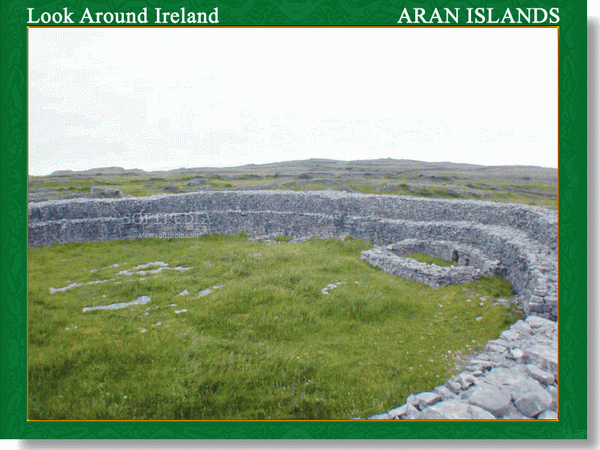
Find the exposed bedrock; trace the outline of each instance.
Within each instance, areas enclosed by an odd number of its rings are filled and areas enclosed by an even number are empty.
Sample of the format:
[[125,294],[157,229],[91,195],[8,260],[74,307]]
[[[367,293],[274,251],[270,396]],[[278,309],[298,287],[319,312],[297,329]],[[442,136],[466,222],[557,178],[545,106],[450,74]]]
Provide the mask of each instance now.
[[[212,191],[134,198],[58,200],[29,204],[29,246],[50,245],[54,243],[79,242],[158,237],[190,237],[213,233],[234,234],[244,231],[251,235],[285,235],[298,239],[309,237],[322,238],[354,236],[381,245],[363,253],[362,258],[386,271],[432,285],[468,281],[492,273],[499,273],[510,281],[516,293],[514,300],[520,304],[528,321],[539,320],[553,324],[558,315],[558,219],[556,211],[527,205],[465,200],[446,200],[336,192],[242,191]],[[556,386],[545,373],[540,374],[538,369],[557,377],[555,366],[542,368],[519,357],[528,348],[546,354],[552,361],[557,360],[557,349],[542,349],[544,339],[555,342],[556,327],[536,322],[528,325],[531,332],[519,336],[519,348],[502,347],[488,357],[494,360],[501,349],[502,365],[491,364],[469,376],[492,382],[509,375],[514,378],[528,377],[518,382],[520,392],[505,391],[496,383],[501,399],[510,398],[512,403],[482,408],[480,403],[489,397],[486,384],[469,394],[453,392],[453,396],[429,402],[437,407],[420,416],[412,408],[424,413],[427,405],[411,406],[411,413],[395,414],[393,418],[452,418],[461,410],[464,418],[514,417],[523,418],[553,418],[556,408],[544,393],[534,398],[524,396],[517,402],[518,393],[538,392],[536,375],[548,380],[542,387],[552,395]],[[422,252],[449,260],[456,256],[454,268],[435,267],[404,258],[402,254]],[[387,412],[382,418],[392,418]]]

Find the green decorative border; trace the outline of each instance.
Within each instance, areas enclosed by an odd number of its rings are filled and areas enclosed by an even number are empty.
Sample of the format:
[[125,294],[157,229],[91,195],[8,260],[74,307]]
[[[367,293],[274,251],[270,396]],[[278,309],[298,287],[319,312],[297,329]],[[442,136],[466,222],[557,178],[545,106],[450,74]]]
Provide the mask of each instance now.
[[[127,0],[120,4],[111,0],[88,0],[69,5],[64,2],[43,0],[3,0],[0,4],[1,34],[0,215],[1,219],[0,310],[0,368],[0,437],[18,439],[279,439],[583,439],[587,438],[586,289],[586,217],[586,0],[555,0],[551,5],[535,0],[445,2],[441,0],[396,2],[387,0],[277,0],[151,1]],[[560,7],[559,40],[559,230],[560,318],[559,325],[560,357],[559,422],[410,422],[346,421],[294,422],[28,422],[26,418],[26,365],[27,177],[27,8],[34,7],[49,11],[61,11],[65,5],[74,10],[124,11],[158,7],[174,11],[182,7],[192,10],[219,8],[219,26],[395,26],[403,8],[484,7],[504,8]]]

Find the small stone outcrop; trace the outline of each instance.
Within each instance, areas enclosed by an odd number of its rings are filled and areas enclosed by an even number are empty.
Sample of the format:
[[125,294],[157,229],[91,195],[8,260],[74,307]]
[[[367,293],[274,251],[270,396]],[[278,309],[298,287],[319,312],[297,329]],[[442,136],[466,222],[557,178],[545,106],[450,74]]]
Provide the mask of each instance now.
[[122,198],[123,196],[122,192],[118,189],[114,188],[98,187],[91,187],[91,197],[94,198],[111,197]]
[[189,187],[194,187],[206,185],[208,184],[208,180],[205,178],[194,178],[186,183],[186,186]]

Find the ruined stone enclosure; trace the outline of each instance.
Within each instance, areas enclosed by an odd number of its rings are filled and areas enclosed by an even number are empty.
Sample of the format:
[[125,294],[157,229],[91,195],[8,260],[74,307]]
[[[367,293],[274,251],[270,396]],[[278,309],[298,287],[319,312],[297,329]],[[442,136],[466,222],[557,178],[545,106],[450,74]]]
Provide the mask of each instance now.
[[[363,253],[362,258],[387,272],[434,286],[458,282],[470,282],[487,275],[500,274],[511,283],[517,296],[510,300],[519,303],[528,319],[512,326],[505,337],[489,342],[484,353],[478,357],[482,362],[462,373],[459,380],[449,380],[439,391],[411,399],[407,404],[376,418],[515,418],[520,419],[543,418],[552,419],[556,415],[557,363],[558,359],[556,322],[558,317],[558,219],[556,211],[527,205],[464,200],[445,200],[334,192],[242,191],[213,191],[209,192],[132,198],[61,200],[29,204],[29,247],[56,243],[101,241],[139,238],[188,237],[214,233],[227,235],[245,232],[250,235],[287,236],[294,238],[343,238],[347,236],[370,240],[379,245]],[[455,267],[440,267],[418,262],[402,255],[424,253],[455,262]],[[518,381],[517,391],[506,392],[489,388],[505,372]],[[531,398],[536,382],[543,391]]]
[[[488,274],[499,273],[512,283],[518,301],[527,314],[556,320],[558,301],[557,255],[557,215],[555,211],[523,205],[461,200],[440,200],[405,197],[325,192],[252,191],[248,192],[213,192],[116,199],[82,199],[42,202],[29,205],[29,247],[56,243],[98,241],[152,237],[188,237],[212,233],[235,234],[244,231],[251,235],[285,235],[294,238],[323,238],[351,236],[390,246],[368,252],[363,258],[387,271],[435,286],[452,282],[468,282]],[[397,256],[409,248],[449,260],[456,256],[458,265],[453,268],[433,267]]]

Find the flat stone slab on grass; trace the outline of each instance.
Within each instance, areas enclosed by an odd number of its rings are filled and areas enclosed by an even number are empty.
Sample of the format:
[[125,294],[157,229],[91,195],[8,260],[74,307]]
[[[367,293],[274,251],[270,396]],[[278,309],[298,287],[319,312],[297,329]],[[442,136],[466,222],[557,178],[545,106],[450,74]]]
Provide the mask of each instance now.
[[98,284],[110,281],[114,281],[114,279],[105,279],[103,280],[98,280],[85,283],[78,283],[76,282],[64,287],[60,288],[55,288],[51,287],[49,288],[50,292],[50,294],[53,294],[57,292],[64,292],[68,290],[73,288],[87,285],[91,285]]
[[82,311],[83,312],[94,310],[101,310],[120,309],[139,304],[146,304],[152,299],[148,296],[142,296],[130,302],[114,303],[114,304],[94,306],[92,307],[84,307]]
[[326,287],[321,289],[322,294],[327,295],[331,294],[328,291],[335,288],[339,285],[341,284],[345,284],[344,280],[340,282],[326,284],[328,285]]
[[208,295],[216,289],[222,288],[224,286],[217,285],[213,285],[212,287],[199,291],[199,292],[198,296],[201,297]]

